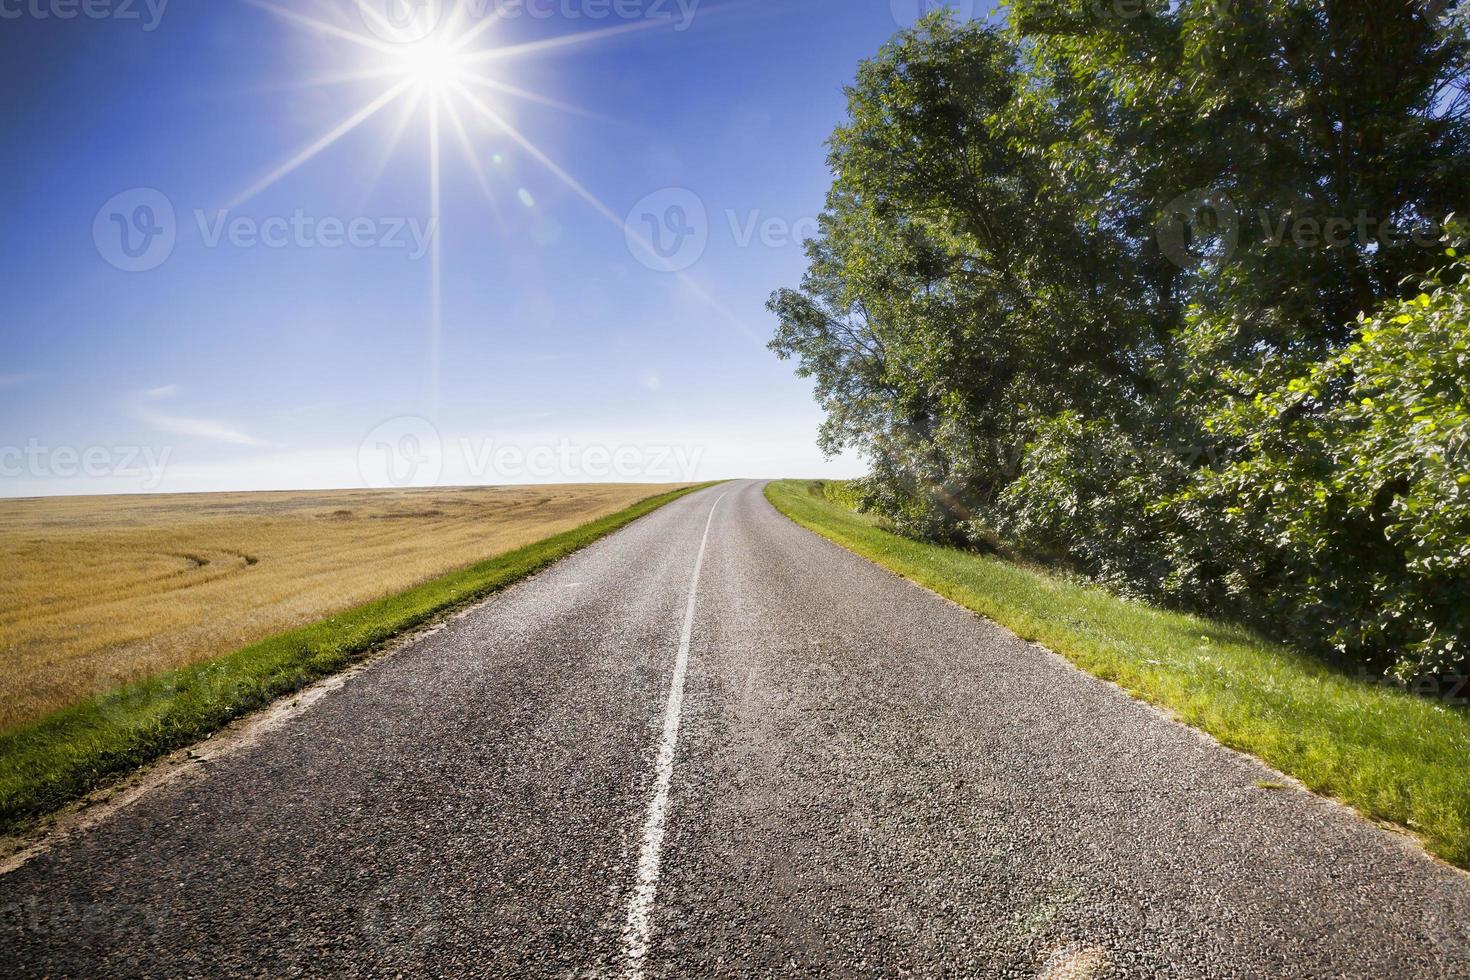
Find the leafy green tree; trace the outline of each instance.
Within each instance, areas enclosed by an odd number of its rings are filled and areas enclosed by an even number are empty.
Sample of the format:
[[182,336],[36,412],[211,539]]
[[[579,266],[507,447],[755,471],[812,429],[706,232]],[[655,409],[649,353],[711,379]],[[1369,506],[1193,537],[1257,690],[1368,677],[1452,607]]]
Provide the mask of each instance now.
[[1109,228],[1075,219],[1099,192],[1056,171],[1033,147],[1064,139],[1065,124],[1040,113],[1015,111],[1027,83],[1014,44],[999,30],[933,18],[919,31],[904,34],[863,67],[849,95],[851,121],[832,138],[831,163],[836,176],[820,238],[810,246],[811,267],[801,290],[778,292],[770,306],[782,321],[773,347],[781,356],[799,358],[801,374],[814,377],[830,421],[823,435],[825,447],[858,446],[875,460],[874,490],[924,528],[973,520],[1002,490],[1028,436],[1028,419],[1078,407],[1105,413],[1125,405],[1148,379],[1140,372],[1137,333],[1150,325],[1139,313],[1142,290]]
[[[1401,526],[1392,516],[1446,491],[1444,482],[1393,470],[1384,457],[1353,464],[1349,454],[1400,451],[1399,435],[1367,440],[1341,413],[1362,410],[1360,358],[1374,352],[1358,314],[1415,298],[1414,285],[1442,260],[1439,223],[1470,190],[1470,63],[1463,11],[1431,0],[1011,0],[1003,24],[962,23],[936,13],[865,61],[848,93],[849,117],[830,140],[834,184],[801,288],[776,292],[769,305],[780,321],[772,348],[813,381],[826,414],[824,449],[858,448],[873,461],[859,500],[908,533],[980,545],[1000,534],[1058,554],[1121,590],[1260,620],[1404,671],[1442,667],[1465,650],[1445,638],[1464,626],[1437,606],[1459,592],[1415,583],[1419,559],[1399,557],[1403,541],[1454,534],[1458,524]],[[1270,497],[1310,483],[1302,472],[1258,486],[1283,465],[1361,483],[1326,496],[1345,516],[1313,525],[1312,508]],[[1384,367],[1421,388],[1460,363],[1432,359]],[[1252,415],[1294,381],[1313,385],[1311,397],[1291,399],[1269,428]],[[1342,555],[1341,574],[1316,566]],[[1374,616],[1391,605],[1398,626]]]

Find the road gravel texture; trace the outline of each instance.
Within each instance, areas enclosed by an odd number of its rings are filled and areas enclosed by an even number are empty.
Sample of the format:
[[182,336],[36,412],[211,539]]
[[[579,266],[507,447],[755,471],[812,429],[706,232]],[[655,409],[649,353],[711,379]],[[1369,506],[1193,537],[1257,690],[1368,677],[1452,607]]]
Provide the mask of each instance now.
[[[0,879],[0,976],[1013,977],[1470,977],[1470,878],[1431,859],[1412,842],[1282,781],[1278,773],[1219,746],[1036,647],[790,523],[768,504],[757,481],[715,487],[676,501],[375,664],[259,740],[149,794]],[[672,681],[682,680],[667,808],[652,852],[647,828]],[[638,869],[656,867],[646,952],[629,939]],[[707,527],[685,675],[674,672],[696,560]]]

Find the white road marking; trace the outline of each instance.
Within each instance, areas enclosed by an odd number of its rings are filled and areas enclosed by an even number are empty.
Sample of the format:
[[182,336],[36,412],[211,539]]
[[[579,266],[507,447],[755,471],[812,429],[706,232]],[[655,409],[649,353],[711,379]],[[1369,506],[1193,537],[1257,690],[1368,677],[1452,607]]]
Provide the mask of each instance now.
[[715,512],[727,494],[722,494],[711,509],[697,555],[689,591],[689,595],[665,713],[663,732],[655,768],[655,786],[643,829],[636,884],[629,903],[628,914],[622,937],[626,977],[630,980],[639,980],[643,975],[643,964],[651,941],[653,912],[660,873],[661,857],[682,708],[700,574]]

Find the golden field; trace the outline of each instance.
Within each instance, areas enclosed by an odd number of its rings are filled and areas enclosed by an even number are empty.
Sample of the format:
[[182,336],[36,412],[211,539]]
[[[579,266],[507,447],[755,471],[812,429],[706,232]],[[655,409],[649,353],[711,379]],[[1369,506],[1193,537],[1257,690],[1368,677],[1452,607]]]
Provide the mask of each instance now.
[[565,485],[535,487],[243,493],[0,500],[0,730],[10,729],[145,676],[226,654],[244,645],[584,524],[671,488],[657,485]]

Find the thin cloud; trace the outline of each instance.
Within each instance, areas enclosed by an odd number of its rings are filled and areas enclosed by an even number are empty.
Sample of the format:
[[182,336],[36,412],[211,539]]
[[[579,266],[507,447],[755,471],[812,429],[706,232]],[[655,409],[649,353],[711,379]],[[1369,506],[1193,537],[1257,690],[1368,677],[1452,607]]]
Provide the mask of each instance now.
[[9,389],[23,385],[34,379],[35,376],[30,374],[13,374],[9,375],[0,375],[0,390]]
[[[184,435],[232,445],[267,447],[272,444],[253,436],[228,422],[170,414],[141,406],[136,409],[137,416],[143,421],[160,431],[178,435]],[[181,389],[176,383],[143,390],[137,396],[144,401],[156,401],[168,399],[177,395]]]
[[143,390],[140,394],[144,398],[150,400],[158,400],[168,398],[177,395],[180,389],[177,383]]
[[145,412],[142,417],[158,430],[171,433],[198,437],[229,444],[255,446],[266,446],[270,444],[229,425],[218,421],[167,415],[161,413]]

